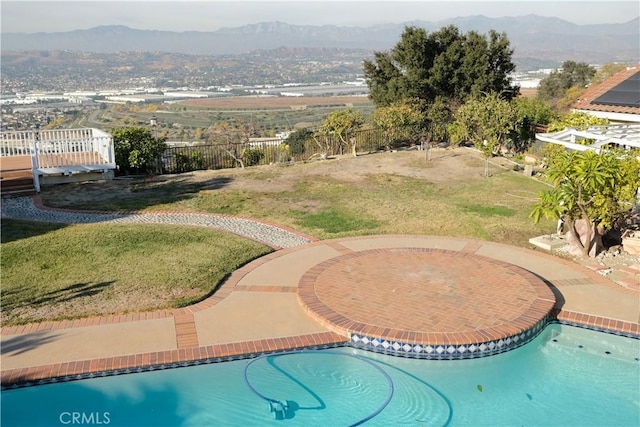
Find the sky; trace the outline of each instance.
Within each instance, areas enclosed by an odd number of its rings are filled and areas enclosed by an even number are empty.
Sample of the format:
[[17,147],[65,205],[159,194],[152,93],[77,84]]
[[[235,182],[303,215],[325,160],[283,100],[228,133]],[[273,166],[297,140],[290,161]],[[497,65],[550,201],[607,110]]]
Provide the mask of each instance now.
[[386,23],[402,23],[420,20],[435,21],[461,16],[482,15],[489,17],[518,16],[530,14],[558,17],[577,24],[619,23],[626,22],[640,16],[640,4],[637,0],[611,1],[578,0],[564,1],[541,0],[535,1],[441,1],[420,0],[406,1],[379,1],[361,0],[344,2],[332,0],[318,1],[295,0],[285,1],[210,0],[206,1],[189,1],[185,0],[105,1],[78,0],[74,1],[33,1],[29,0],[11,1],[1,0],[0,5],[1,33],[18,32],[30,33],[41,32],[57,32],[87,29],[102,25],[124,25],[135,29],[177,31],[214,31],[221,28],[275,21],[298,25],[328,25],[364,27]]

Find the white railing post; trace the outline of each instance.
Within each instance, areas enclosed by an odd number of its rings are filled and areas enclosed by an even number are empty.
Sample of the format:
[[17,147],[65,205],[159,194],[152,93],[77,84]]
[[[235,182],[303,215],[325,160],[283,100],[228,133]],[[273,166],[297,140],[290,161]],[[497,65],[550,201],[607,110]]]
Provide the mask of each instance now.
[[30,149],[31,158],[32,172],[33,179],[35,191],[38,193],[40,192],[39,167],[39,158],[38,160],[39,148],[38,146],[39,142],[39,135],[36,131],[34,134],[33,132],[33,137]]
[[32,170],[36,191],[40,191],[40,175],[95,171],[107,171],[115,168],[115,155],[113,139],[109,133],[93,128],[77,129],[4,132],[0,133],[0,157],[30,157]]

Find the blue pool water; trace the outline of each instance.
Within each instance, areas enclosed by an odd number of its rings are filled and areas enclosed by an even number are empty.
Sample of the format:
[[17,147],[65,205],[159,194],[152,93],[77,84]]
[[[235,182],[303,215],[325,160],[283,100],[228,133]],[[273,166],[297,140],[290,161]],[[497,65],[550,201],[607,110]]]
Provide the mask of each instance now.
[[[547,425],[570,426],[640,426],[640,341],[553,323],[527,345],[509,352],[485,358],[459,361],[430,361],[392,357],[348,348],[264,357],[254,361],[245,360],[61,383],[3,391],[1,403],[1,426],[109,425],[119,426],[346,426],[362,420],[381,406],[390,394],[384,371],[393,383],[393,396],[384,409],[363,426],[480,426],[534,426]],[[288,419],[276,420],[267,402],[248,387],[244,379],[245,367],[249,384],[262,396],[289,403]]]

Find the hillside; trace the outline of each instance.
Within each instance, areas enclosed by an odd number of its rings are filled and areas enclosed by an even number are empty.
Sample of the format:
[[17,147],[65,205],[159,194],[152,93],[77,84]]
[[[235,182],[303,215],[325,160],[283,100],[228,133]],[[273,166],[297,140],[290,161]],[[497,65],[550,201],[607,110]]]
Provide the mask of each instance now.
[[531,64],[531,68],[553,64],[569,59],[598,63],[617,61],[636,63],[640,58],[640,17],[623,24],[578,25],[556,18],[529,15],[517,17],[489,18],[482,16],[461,17],[443,21],[420,21],[381,25],[368,27],[306,26],[293,25],[281,22],[265,22],[234,28],[225,28],[211,32],[186,31],[182,32],[139,30],[120,25],[102,26],[86,30],[51,33],[2,33],[1,47],[3,51],[42,51],[63,50],[108,53],[125,51],[146,52],[164,52],[205,55],[231,55],[266,49],[306,47],[311,48],[330,48],[374,50],[385,50],[391,48],[397,41],[405,26],[412,25],[434,31],[446,25],[454,25],[464,32],[473,30],[485,33],[492,29],[506,33],[515,49],[514,58],[517,62]]

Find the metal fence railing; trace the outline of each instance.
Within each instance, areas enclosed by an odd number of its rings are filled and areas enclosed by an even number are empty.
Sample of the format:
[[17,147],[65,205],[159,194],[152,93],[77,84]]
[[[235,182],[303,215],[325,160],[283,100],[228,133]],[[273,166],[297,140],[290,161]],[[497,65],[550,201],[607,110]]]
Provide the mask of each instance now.
[[358,130],[347,136],[347,144],[343,143],[338,137],[329,135],[310,137],[303,141],[273,140],[243,143],[209,144],[193,145],[167,148],[162,157],[162,173],[169,174],[187,172],[197,170],[233,168],[241,165],[248,166],[263,164],[284,163],[307,160],[320,156],[328,156],[348,154],[352,151],[350,145],[355,140],[357,153],[372,152],[419,143],[421,133],[417,127],[396,128],[392,132],[379,129]]

